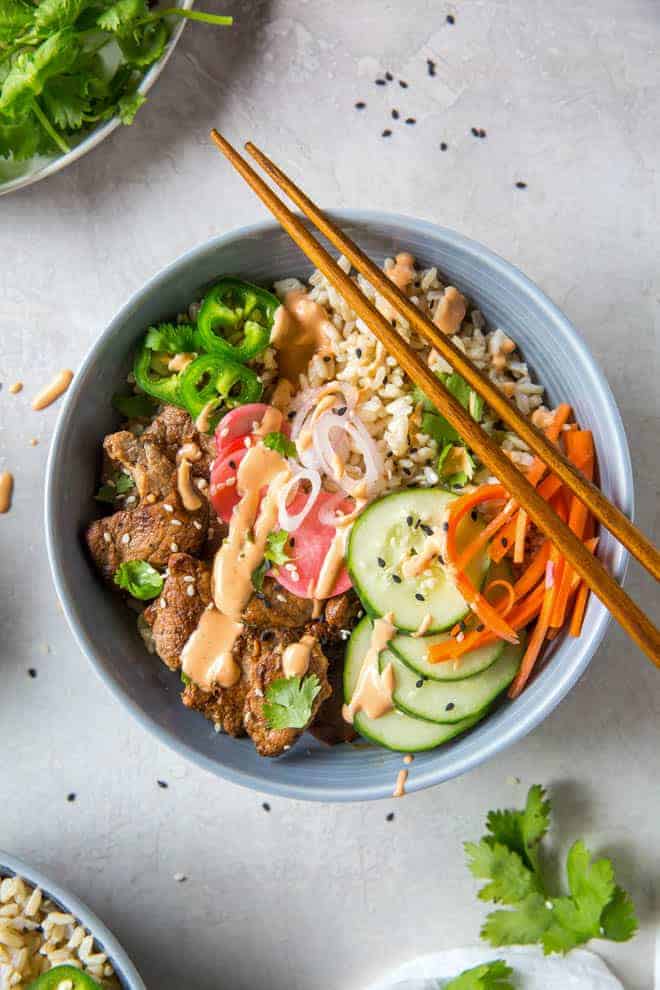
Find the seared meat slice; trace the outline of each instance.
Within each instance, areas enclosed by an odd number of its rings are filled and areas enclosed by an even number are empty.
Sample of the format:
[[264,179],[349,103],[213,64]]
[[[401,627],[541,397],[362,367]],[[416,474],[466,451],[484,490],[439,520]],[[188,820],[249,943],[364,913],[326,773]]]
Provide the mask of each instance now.
[[[169,557],[167,566],[168,572],[161,595],[143,613],[144,619],[152,629],[156,651],[166,665],[174,671],[181,667],[181,653],[186,642],[197,626],[202,613],[211,600],[210,579],[210,569],[208,565],[184,553],[175,553]],[[192,596],[188,591],[189,587],[193,589]]]
[[[237,737],[245,735],[244,717],[246,696],[249,689],[249,680],[244,676],[231,688],[217,688],[213,691],[208,691],[191,682],[187,684],[181,696],[183,704],[187,707],[200,712],[206,718],[230,735]],[[242,657],[248,658],[253,645],[250,637],[243,637],[236,643],[235,656],[240,649]]]
[[263,595],[253,595],[243,612],[243,622],[258,628],[279,629],[297,629],[310,623],[314,623],[310,630],[318,639],[329,639],[336,638],[342,629],[350,629],[360,608],[359,600],[352,590],[327,600],[324,610],[318,620],[312,620],[313,601],[295,596],[282,587],[271,577],[264,580]]
[[176,453],[184,444],[193,443],[198,447],[202,456],[190,466],[193,476],[202,478],[208,482],[215,451],[214,438],[198,432],[188,413],[176,407],[168,405],[138,437],[126,429],[107,436],[104,441],[104,453],[111,463],[120,466],[131,475],[135,483],[138,495],[142,499],[149,495],[164,499],[176,485]]
[[[282,677],[282,657],[286,646],[298,639],[298,634],[281,630],[266,641],[253,639],[260,646],[251,662],[250,686],[246,697],[244,721],[245,727],[260,755],[267,756],[276,756],[289,749],[305,729],[269,729],[263,710],[266,690],[269,684]],[[320,707],[332,692],[328,678],[328,662],[317,640],[312,648],[308,673],[318,676],[321,688],[314,702],[309,725],[313,722]]]
[[85,535],[91,556],[105,579],[111,582],[121,562],[140,559],[148,562],[157,568],[164,568],[171,554],[179,551],[192,554],[198,554],[205,540],[208,527],[209,507],[207,501],[203,498],[200,508],[194,512],[185,511],[175,488],[163,500],[150,504],[144,501],[133,509],[120,511],[91,523]]

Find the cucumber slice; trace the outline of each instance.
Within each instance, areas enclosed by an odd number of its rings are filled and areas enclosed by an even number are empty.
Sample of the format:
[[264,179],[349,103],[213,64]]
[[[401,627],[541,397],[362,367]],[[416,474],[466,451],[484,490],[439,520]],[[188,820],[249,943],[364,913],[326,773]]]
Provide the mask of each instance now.
[[481,647],[466,654],[457,661],[450,661],[439,663],[432,663],[427,659],[428,647],[447,641],[450,637],[448,633],[440,633],[427,637],[416,638],[406,635],[399,635],[392,640],[389,645],[390,650],[413,672],[432,681],[453,682],[471,678],[485,671],[497,661],[504,648],[504,641],[500,641]]
[[379,661],[382,670],[389,661],[394,664],[395,684],[393,699],[397,708],[409,715],[437,723],[455,723],[479,714],[511,683],[518,669],[524,648],[522,642],[518,644],[506,644],[500,657],[488,668],[475,676],[459,681],[451,682],[425,681],[418,687],[420,676],[409,668],[392,651],[382,651]]
[[[362,712],[357,713],[354,720],[354,728],[364,737],[391,750],[405,752],[418,752],[431,749],[445,742],[474,725],[483,714],[451,724],[440,724],[412,717],[394,708],[393,711],[377,719],[370,719]],[[344,695],[346,702],[350,702],[371,637],[372,623],[366,616],[355,628],[348,643],[344,663]]]
[[[444,490],[435,489],[408,489],[385,496],[369,505],[353,525],[347,551],[347,564],[350,576],[365,609],[373,616],[382,616],[392,611],[394,624],[402,632],[415,632],[428,614],[433,618],[428,633],[441,632],[451,627],[465,616],[468,610],[466,603],[441,565],[436,563],[416,578],[401,578],[400,565],[409,555],[410,549],[420,552],[427,535],[421,527],[438,527],[442,525],[445,508],[456,496]],[[476,556],[467,568],[467,573],[475,586],[480,587],[488,567],[488,559],[485,552]],[[482,527],[481,523],[466,516],[459,528],[458,549],[476,537]]]

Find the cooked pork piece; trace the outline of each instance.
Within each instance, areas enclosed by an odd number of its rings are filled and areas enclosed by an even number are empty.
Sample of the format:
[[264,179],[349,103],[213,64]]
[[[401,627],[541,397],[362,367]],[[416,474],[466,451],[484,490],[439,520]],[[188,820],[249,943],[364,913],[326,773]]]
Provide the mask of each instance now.
[[186,444],[196,444],[202,456],[191,464],[191,474],[208,482],[215,450],[214,439],[197,431],[190,417],[184,410],[168,405],[139,436],[125,430],[106,436],[104,443],[104,452],[111,465],[119,466],[133,478],[140,499],[150,496],[165,498],[176,485],[176,460],[179,449]]
[[176,489],[169,492],[163,500],[150,504],[143,501],[134,509],[122,510],[91,523],[87,530],[86,538],[91,556],[105,579],[111,582],[121,562],[133,560],[145,560],[158,569],[164,568],[171,554],[179,551],[195,555],[199,553],[205,540],[208,527],[209,508],[207,500],[203,499],[200,508],[194,512],[185,511]]
[[263,594],[256,594],[252,596],[243,613],[244,622],[260,628],[285,629],[293,629],[312,623],[317,626],[317,630],[309,629],[320,639],[336,638],[342,629],[350,629],[360,608],[360,601],[352,590],[327,600],[321,615],[317,620],[312,620],[313,601],[295,596],[282,587],[272,577],[264,579]]
[[[161,596],[145,609],[143,616],[152,630],[156,651],[165,664],[174,671],[181,667],[181,653],[185,644],[196,628],[204,610],[211,600],[210,579],[210,569],[208,565],[185,553],[175,553],[168,558],[167,567],[168,573]],[[189,593],[188,588],[193,588],[193,594]]]
[[[282,657],[285,647],[298,640],[303,633],[303,628],[292,629],[246,629],[234,646],[233,655],[241,670],[241,677],[237,684],[227,690],[218,686],[209,692],[193,684],[188,684],[182,694],[183,704],[198,711],[232,735],[250,734],[261,755],[279,755],[297,739],[303,729],[271,730],[266,723],[263,712],[264,691],[272,680],[282,677]],[[156,651],[170,669],[178,669],[181,665],[181,653],[187,640],[196,627],[203,610],[210,601],[210,566],[183,553],[172,554],[168,561],[168,573],[161,595],[143,613],[145,621],[151,626]],[[312,648],[309,671],[317,675],[322,688],[315,700],[312,720],[322,703],[331,693],[328,677],[328,661],[317,641]],[[195,587],[195,594],[188,595],[188,587]]]

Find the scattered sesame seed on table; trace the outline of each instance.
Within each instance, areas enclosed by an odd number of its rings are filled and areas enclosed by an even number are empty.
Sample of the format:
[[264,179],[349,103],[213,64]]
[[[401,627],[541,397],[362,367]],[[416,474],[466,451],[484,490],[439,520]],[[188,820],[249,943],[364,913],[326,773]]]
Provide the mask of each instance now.
[[398,120],[400,115],[398,110],[396,109],[392,109],[391,114],[391,115],[394,120]]
[[448,144],[444,141],[440,143],[440,150],[444,152],[447,151],[448,147]]
[[448,14],[446,18],[446,22],[451,25],[455,25],[455,16],[451,14]]
[[408,117],[407,119],[406,117],[405,123],[408,125],[412,125],[416,124],[416,118],[412,117]]
[[523,181],[517,181],[514,186],[518,189],[526,189],[527,187],[527,183]]
[[263,802],[262,805],[262,809],[266,812],[270,812],[271,808],[270,804],[267,802]]
[[29,668],[28,671],[28,675],[33,679],[37,677],[37,670],[34,668]]
[[386,84],[386,80],[384,79],[379,78],[375,80],[375,84],[381,86],[385,86]]
[[399,83],[400,87],[405,88],[403,89],[408,88],[408,83],[405,81],[401,79],[400,78]]
[[386,815],[386,821],[389,822],[393,821],[395,816],[394,813],[395,812],[391,812]]
[[158,787],[162,789],[167,789],[169,785],[166,781],[158,779],[157,782]]
[[391,136],[392,132],[390,129],[384,129],[382,132],[381,136],[386,138]]
[[77,796],[75,792],[70,792],[67,796],[67,802],[72,803],[76,801],[76,796]]
[[430,59],[426,60],[428,75],[434,77],[436,74],[436,65],[434,61]]
[[356,109],[361,110],[366,108],[366,103],[363,101],[359,101],[354,104]]

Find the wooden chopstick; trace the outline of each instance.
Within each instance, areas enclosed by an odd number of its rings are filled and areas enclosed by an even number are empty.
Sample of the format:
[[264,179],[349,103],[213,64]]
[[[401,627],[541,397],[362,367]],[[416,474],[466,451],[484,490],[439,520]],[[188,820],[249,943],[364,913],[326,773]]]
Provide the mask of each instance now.
[[210,133],[213,141],[314,265],[319,268],[351,307],[364,321],[406,373],[426,394],[544,533],[550,538],[574,569],[656,666],[660,667],[660,632],[583,544],[559,518],[548,504],[440,381],[370,302],[307,228],[300,218],[294,215],[275,193],[223,136],[214,130]]
[[350,260],[352,264],[411,325],[418,333],[429,341],[447,361],[478,393],[503,422],[507,424],[547,466],[588,507],[591,512],[631,553],[656,579],[660,581],[660,552],[651,542],[622,512],[606,498],[599,488],[584,476],[543,433],[536,428],[472,362],[452,341],[450,337],[442,333],[424,313],[416,307],[399,287],[329,218],[251,141],[244,147],[276,183],[314,224],[323,235]]

